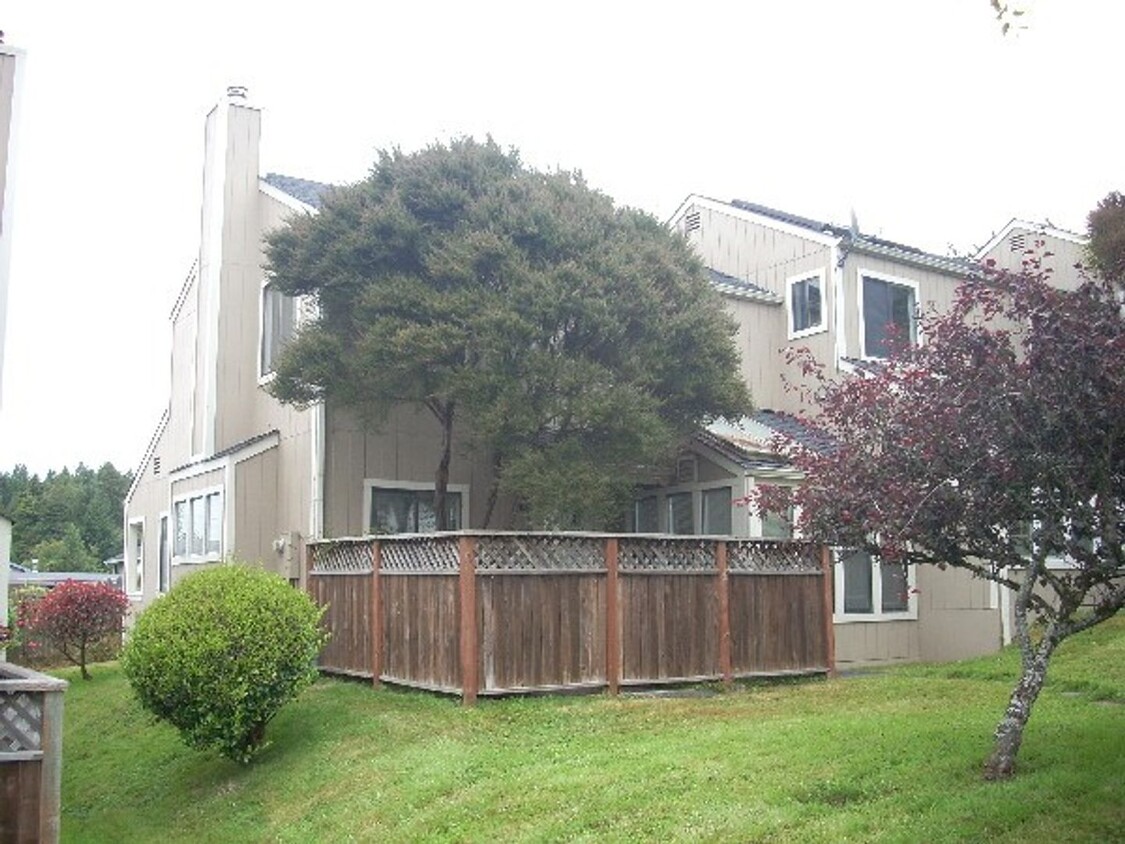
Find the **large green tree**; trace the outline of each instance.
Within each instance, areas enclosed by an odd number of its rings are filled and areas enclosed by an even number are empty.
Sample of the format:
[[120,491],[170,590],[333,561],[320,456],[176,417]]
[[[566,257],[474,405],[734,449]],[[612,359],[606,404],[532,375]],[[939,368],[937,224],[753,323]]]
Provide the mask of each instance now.
[[750,401],[738,372],[732,325],[685,241],[644,212],[616,207],[610,198],[588,187],[578,172],[537,172],[494,143],[462,139],[415,153],[382,152],[365,181],[333,192],[319,214],[299,217],[268,238],[267,261],[270,278],[284,293],[314,297],[317,315],[285,350],[271,388],[281,400],[298,404],[325,399],[357,410],[377,423],[401,402],[425,405],[438,421],[443,434],[435,469],[435,512],[442,528],[455,421],[471,446],[491,454],[495,470],[488,511],[501,491],[514,497],[527,524],[545,527],[602,527],[613,523],[634,483],[653,479],[678,442],[704,419],[744,412]]
[[1089,251],[1091,260],[1096,270],[1119,284],[1125,284],[1125,195],[1117,191],[1111,191],[1088,216]]

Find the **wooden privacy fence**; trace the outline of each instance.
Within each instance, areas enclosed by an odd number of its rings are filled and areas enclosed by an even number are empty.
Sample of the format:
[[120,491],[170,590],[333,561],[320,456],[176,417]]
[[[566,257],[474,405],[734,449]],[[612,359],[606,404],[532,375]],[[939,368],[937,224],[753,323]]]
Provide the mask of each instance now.
[[330,540],[308,543],[304,559],[307,590],[326,609],[325,624],[333,636],[319,658],[321,670],[461,695],[467,704],[482,695],[604,687],[615,693],[620,686],[832,672],[834,659],[829,551],[810,543],[640,535],[460,532],[456,533]]
[[59,835],[63,698],[68,683],[7,662],[0,662],[0,842],[56,842]]

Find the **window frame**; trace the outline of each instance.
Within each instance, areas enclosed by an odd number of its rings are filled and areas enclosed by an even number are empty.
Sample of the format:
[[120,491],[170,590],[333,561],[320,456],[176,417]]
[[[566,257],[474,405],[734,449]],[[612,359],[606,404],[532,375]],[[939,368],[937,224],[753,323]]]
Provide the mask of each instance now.
[[[733,502],[735,498],[733,479],[732,483],[713,486],[702,487],[699,492],[700,498],[700,512],[699,535],[708,536],[733,536]],[[708,493],[716,493],[719,492],[726,492],[726,499],[725,510],[728,529],[727,533],[715,533],[706,531],[708,519]]]
[[921,345],[922,335],[918,323],[917,314],[921,303],[919,282],[914,280],[860,267],[857,271],[856,279],[858,314],[858,337],[861,360],[878,361],[887,359],[887,355],[871,354],[867,348],[867,327],[865,315],[865,302],[864,281],[867,279],[910,289],[913,297],[913,311],[910,324],[910,344]]
[[[698,535],[695,522],[695,495],[693,490],[682,490],[665,494],[665,506],[666,528],[665,532],[669,535],[686,536]],[[687,512],[691,523],[688,531],[683,533],[674,531],[673,502],[687,500]]]
[[[378,489],[415,492],[434,491],[436,485],[432,482],[423,482],[378,478],[365,478],[363,484],[363,507],[362,511],[363,531],[369,534],[372,530],[371,521],[375,490]],[[465,529],[468,524],[470,484],[461,483],[448,483],[447,492],[460,494],[460,529]]]
[[[223,559],[226,542],[226,528],[228,519],[225,490],[222,486],[213,486],[180,494],[173,497],[169,511],[171,523],[170,539],[171,547],[171,565],[217,562]],[[193,530],[196,512],[202,512],[202,533],[199,553],[193,550]],[[181,518],[180,505],[186,518],[185,544],[181,553],[176,546]],[[218,537],[210,536],[213,525],[209,515],[216,497],[219,516],[217,527]],[[212,542],[217,542],[217,549],[211,550]]]
[[[815,270],[788,277],[786,281],[786,293],[785,297],[787,320],[787,336],[790,341],[826,332],[828,330],[827,319],[828,310],[827,299],[826,271],[823,267]],[[794,288],[801,283],[816,279],[821,295],[819,322],[801,329],[795,329],[795,321],[794,307],[796,303]]]
[[[128,520],[127,527],[127,552],[123,587],[127,595],[131,597],[139,597],[143,595],[145,577],[144,567],[145,563],[146,521],[144,517],[136,517]],[[135,530],[139,528],[140,543],[135,543]]]
[[[258,330],[257,361],[256,366],[259,385],[264,385],[273,380],[276,375],[276,370],[273,365],[267,371],[265,358],[267,337],[266,327],[267,307],[267,297],[270,292],[274,292],[279,296],[292,301],[292,322],[289,339],[292,339],[301,323],[301,313],[302,297],[298,296],[289,297],[276,288],[275,284],[270,278],[265,278],[261,281],[258,299]],[[276,356],[280,351],[280,347],[272,356],[276,361]]]
[[[883,581],[881,561],[877,561],[869,555],[873,569],[871,590],[872,612],[845,612],[845,589],[844,558],[855,550],[835,548],[831,551],[833,555],[834,596],[833,619],[834,623],[855,623],[862,622],[879,623],[895,621],[915,621],[918,617],[918,592],[916,586],[917,565],[905,564],[906,574],[907,606],[906,610],[884,610],[882,596]],[[873,570],[878,566],[878,571]]]

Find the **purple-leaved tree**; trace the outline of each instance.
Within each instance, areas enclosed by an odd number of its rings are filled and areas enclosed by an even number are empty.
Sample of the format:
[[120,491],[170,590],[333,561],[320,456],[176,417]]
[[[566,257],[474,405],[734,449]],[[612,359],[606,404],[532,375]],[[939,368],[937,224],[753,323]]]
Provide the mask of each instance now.
[[[1037,259],[1029,257],[1021,274],[991,272],[962,286],[951,311],[919,315],[922,345],[898,348],[887,364],[871,374],[832,381],[805,350],[792,357],[813,380],[819,410],[809,420],[834,438],[835,448],[821,452],[790,450],[790,456],[807,480],[793,495],[804,534],[841,547],[863,548],[884,560],[962,568],[1014,591],[1014,636],[1022,654],[1022,671],[995,734],[995,748],[984,769],[987,778],[1010,778],[1032,706],[1044,683],[1050,658],[1062,640],[1113,616],[1125,603],[1125,323],[1117,289],[1108,281],[1089,279],[1074,293],[1055,289]],[[759,506],[776,509],[782,491],[767,492]]]

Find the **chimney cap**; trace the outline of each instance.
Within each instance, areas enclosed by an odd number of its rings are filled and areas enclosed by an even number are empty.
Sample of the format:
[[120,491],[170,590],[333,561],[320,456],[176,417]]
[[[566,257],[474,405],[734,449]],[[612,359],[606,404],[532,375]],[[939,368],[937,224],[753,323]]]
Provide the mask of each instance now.
[[248,90],[246,86],[238,85],[232,85],[227,87],[226,92],[228,98],[247,99],[248,95]]

